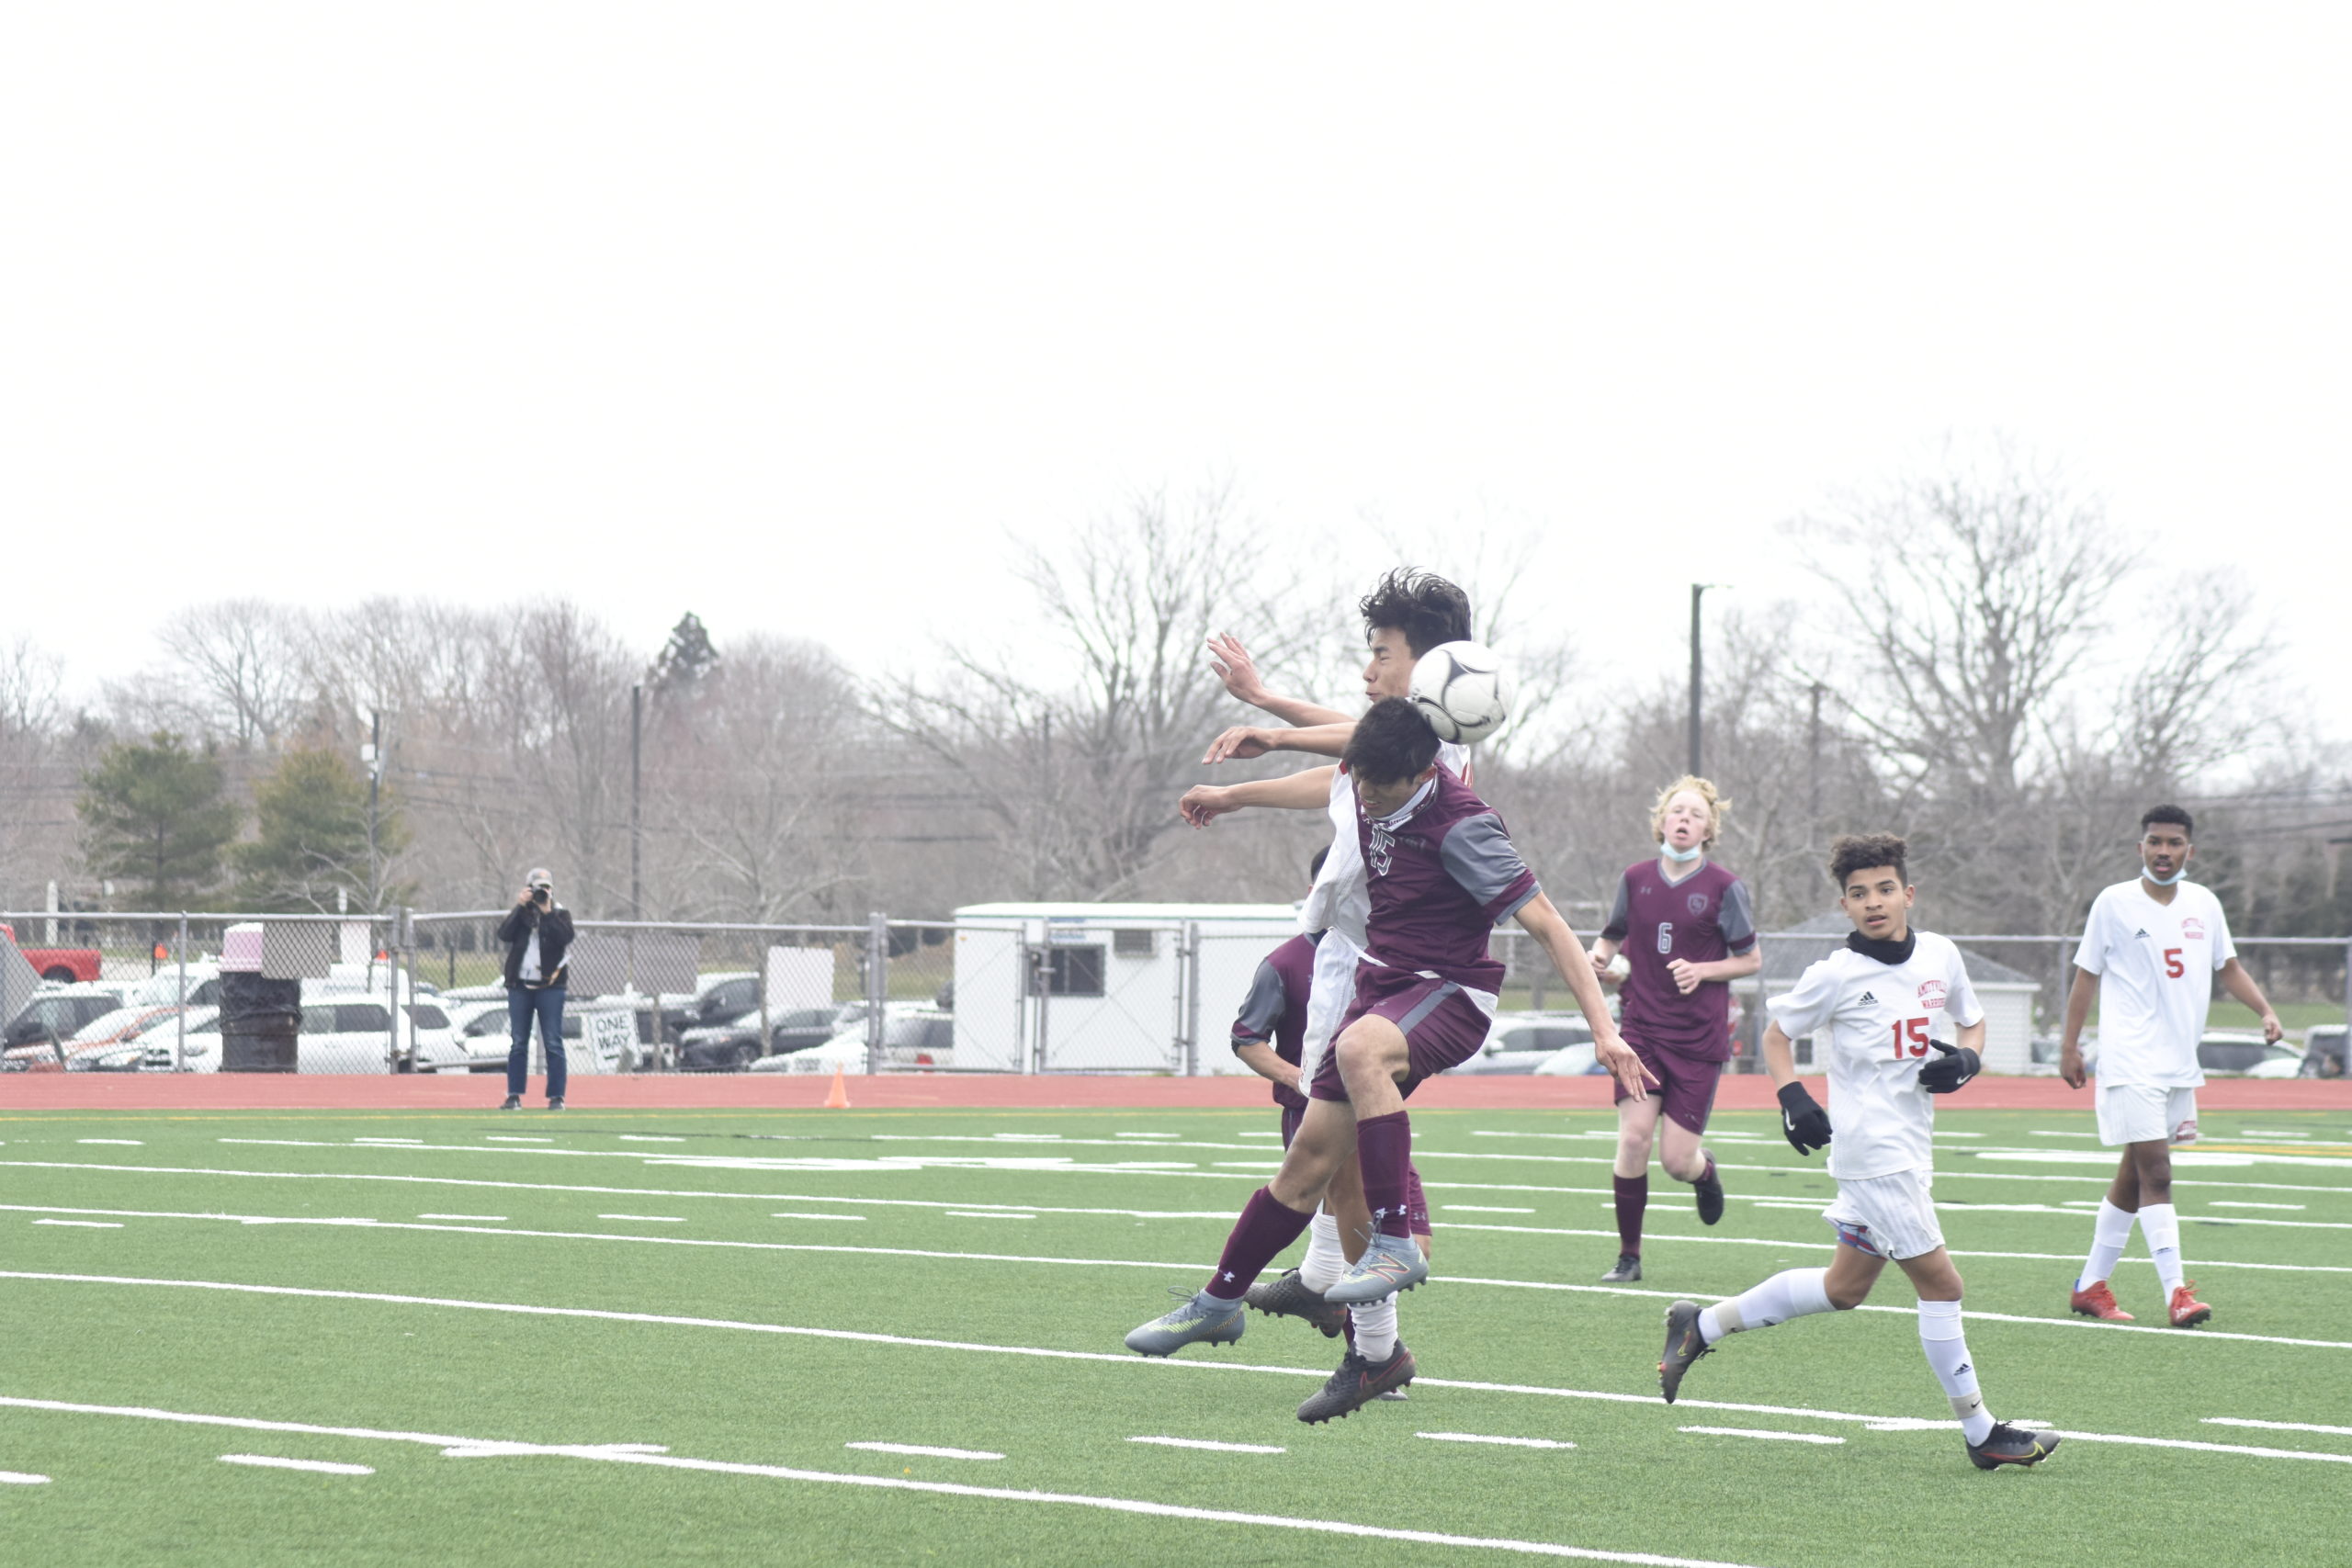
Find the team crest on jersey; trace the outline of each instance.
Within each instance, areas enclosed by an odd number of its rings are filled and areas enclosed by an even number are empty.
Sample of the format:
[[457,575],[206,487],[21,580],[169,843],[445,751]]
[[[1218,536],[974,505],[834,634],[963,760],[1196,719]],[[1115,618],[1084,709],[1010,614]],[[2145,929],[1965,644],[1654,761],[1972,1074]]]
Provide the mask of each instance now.
[[1694,915],[1703,914],[1706,910],[1709,903],[1709,896],[1702,892],[1696,892],[1688,896],[1686,902],[1689,911]]
[[1947,987],[1945,982],[1931,979],[1922,983],[1918,988],[1918,997],[1922,1006],[1930,1010],[1939,1010],[1945,1007]]
[[2192,917],[2183,919],[2181,930],[2184,939],[2191,941],[2201,941],[2206,939],[2206,931],[2200,919]]

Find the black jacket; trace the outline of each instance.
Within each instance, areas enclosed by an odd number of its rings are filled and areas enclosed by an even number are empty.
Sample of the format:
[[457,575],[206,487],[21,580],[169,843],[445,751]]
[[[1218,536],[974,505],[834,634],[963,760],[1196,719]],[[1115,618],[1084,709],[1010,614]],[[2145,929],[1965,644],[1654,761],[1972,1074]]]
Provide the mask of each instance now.
[[[574,932],[571,912],[558,906],[542,914],[535,906],[518,905],[512,910],[497,930],[496,938],[508,945],[503,964],[503,982],[507,988],[541,988],[564,983],[566,953]],[[518,976],[523,956],[535,926],[539,936],[541,981],[530,987]]]

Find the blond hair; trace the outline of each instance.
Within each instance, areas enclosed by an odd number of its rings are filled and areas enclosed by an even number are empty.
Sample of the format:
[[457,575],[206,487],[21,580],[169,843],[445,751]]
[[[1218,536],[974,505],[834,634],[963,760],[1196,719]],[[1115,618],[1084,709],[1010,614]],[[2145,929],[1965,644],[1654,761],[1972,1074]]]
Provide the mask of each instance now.
[[1677,795],[1687,792],[1698,795],[1708,806],[1710,825],[1702,844],[1712,848],[1720,835],[1731,804],[1722,797],[1712,781],[1688,773],[1666,786],[1657,797],[1651,809],[1650,818],[1655,841],[1663,843],[1663,820],[1670,802]]

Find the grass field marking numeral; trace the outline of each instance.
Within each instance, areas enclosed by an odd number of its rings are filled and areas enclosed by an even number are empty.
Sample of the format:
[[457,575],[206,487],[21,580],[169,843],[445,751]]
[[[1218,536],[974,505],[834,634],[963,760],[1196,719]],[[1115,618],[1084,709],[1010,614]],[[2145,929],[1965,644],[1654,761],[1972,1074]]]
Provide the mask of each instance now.
[[376,1473],[372,1467],[356,1464],[246,1454],[223,1454],[219,1457],[220,1462],[257,1467],[283,1469],[345,1476],[368,1476]]

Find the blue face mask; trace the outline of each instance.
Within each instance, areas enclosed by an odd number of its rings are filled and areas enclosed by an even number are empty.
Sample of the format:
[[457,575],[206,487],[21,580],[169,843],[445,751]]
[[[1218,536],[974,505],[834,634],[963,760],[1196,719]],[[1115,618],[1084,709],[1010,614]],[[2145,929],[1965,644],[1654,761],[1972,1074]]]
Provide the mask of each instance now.
[[1678,850],[1672,845],[1661,842],[1659,849],[1662,858],[1678,864],[1687,863],[1699,858],[1702,852],[1702,847],[1695,846],[1686,850]]
[[2158,876],[2154,871],[2143,863],[2142,876],[2155,886],[2170,886],[2178,883],[2185,874],[2185,863],[2169,876]]

